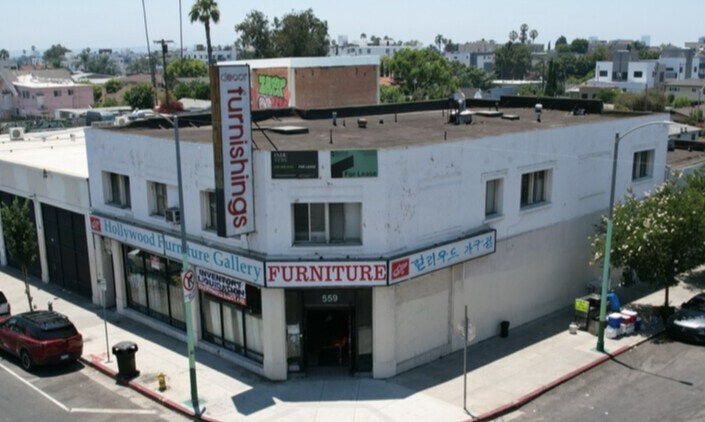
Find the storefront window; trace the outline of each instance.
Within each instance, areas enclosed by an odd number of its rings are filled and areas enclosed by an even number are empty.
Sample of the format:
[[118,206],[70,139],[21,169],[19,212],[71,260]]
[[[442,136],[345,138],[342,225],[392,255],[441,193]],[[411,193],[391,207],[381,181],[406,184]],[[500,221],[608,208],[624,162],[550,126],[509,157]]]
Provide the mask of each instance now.
[[203,330],[203,339],[248,357],[259,362],[263,361],[262,331],[261,298],[261,292],[259,288],[246,285],[246,306],[240,305],[201,291],[201,306]]
[[146,314],[181,329],[185,329],[185,313],[182,290],[180,282],[180,263],[128,246],[123,246],[125,258],[125,271],[126,277],[128,306],[133,309]]

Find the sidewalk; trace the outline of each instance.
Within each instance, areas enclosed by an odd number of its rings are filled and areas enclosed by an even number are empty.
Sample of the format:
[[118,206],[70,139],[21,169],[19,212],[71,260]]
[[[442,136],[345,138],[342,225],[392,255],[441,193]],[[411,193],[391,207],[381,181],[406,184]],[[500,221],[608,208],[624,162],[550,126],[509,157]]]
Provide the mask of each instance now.
[[[475,418],[489,420],[520,405],[541,393],[606,360],[610,356],[595,351],[596,337],[582,330],[571,336],[567,328],[572,319],[572,310],[568,309],[511,330],[508,338],[493,338],[468,347],[467,402],[468,413],[463,408],[463,356],[461,351],[386,380],[357,377],[314,377],[294,378],[285,382],[272,382],[241,369],[213,354],[196,348],[198,396],[205,411],[203,419],[214,421],[398,421],[466,421]],[[123,340],[137,343],[136,366],[141,374],[129,382],[128,386],[186,415],[192,415],[188,360],[186,356],[186,343],[167,336],[108,309],[108,347]],[[70,292],[33,280],[31,289],[36,307],[46,309],[48,301],[53,302],[53,309],[69,316],[84,336],[83,362],[114,378],[118,370],[116,358],[111,355],[108,363],[103,308]],[[647,287],[641,285],[618,293],[625,307],[636,310],[646,317],[640,334],[604,342],[606,348],[612,356],[626,351],[662,330],[662,324],[647,317],[653,306],[660,306],[664,299],[663,291],[649,293]],[[12,305],[13,314],[26,311],[28,307],[20,274],[4,267],[0,274],[0,287]],[[698,278],[694,284],[683,283],[670,290],[671,305],[678,305],[696,293],[705,290],[705,282]],[[160,371],[166,375],[167,391],[159,392],[157,375]]]

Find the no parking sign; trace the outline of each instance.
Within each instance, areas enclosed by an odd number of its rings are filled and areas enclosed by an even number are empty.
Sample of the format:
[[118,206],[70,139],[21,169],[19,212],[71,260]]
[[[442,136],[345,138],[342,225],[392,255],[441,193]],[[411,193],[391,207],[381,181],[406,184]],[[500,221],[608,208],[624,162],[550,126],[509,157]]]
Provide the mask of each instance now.
[[195,296],[197,291],[196,286],[194,272],[192,267],[188,267],[186,271],[182,272],[182,284],[184,296],[185,303],[189,303],[193,300]]

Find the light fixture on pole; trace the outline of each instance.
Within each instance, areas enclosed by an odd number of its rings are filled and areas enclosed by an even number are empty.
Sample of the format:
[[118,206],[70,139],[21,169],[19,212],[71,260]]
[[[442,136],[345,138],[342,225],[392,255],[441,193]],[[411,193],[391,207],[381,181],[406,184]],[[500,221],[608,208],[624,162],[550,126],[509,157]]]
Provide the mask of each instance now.
[[614,202],[619,143],[623,138],[634,131],[644,127],[655,125],[666,125],[674,123],[670,121],[654,121],[638,125],[629,129],[620,135],[619,131],[616,133],[614,143],[611,179],[610,198],[608,212],[607,225],[605,237],[605,248],[603,260],[603,268],[599,319],[598,332],[598,338],[596,348],[598,352],[605,352],[604,343],[604,338],[606,322],[607,291],[609,283],[610,269],[611,248]]

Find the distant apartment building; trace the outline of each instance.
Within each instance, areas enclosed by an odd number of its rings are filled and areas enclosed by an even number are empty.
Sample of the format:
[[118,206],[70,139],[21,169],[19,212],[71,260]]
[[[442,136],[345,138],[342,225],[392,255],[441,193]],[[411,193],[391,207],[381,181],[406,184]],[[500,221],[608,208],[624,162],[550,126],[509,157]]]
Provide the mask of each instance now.
[[[213,56],[216,62],[236,60],[236,50],[231,46],[226,46],[224,47],[218,46],[213,49]],[[204,45],[196,45],[193,50],[184,49],[183,54],[183,59],[195,59],[207,64],[208,62],[208,52]],[[173,54],[179,56],[180,52],[176,49]]]
[[63,70],[49,70],[28,72],[0,69],[0,118],[17,117],[43,117],[54,116],[55,109],[64,108],[88,108],[93,102],[93,89],[91,85],[78,84],[71,79],[69,73]]

